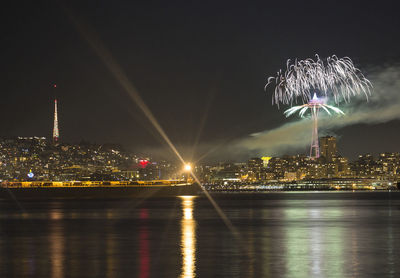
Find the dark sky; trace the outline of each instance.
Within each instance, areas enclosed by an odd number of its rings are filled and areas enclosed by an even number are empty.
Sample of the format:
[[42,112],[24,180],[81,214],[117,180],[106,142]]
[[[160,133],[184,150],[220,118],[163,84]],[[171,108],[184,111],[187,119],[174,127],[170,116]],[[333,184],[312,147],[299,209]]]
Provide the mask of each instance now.
[[[121,143],[127,148],[138,152],[163,146],[161,138],[79,32],[70,17],[77,18],[99,37],[137,89],[173,142],[180,146],[192,146],[199,134],[199,144],[211,144],[239,138],[248,134],[277,127],[285,121],[281,111],[271,105],[271,95],[264,92],[266,78],[285,66],[286,59],[312,57],[316,52],[323,57],[331,55],[348,56],[362,69],[400,61],[400,18],[395,1],[314,1],[96,1],[15,1],[12,6],[3,6],[0,19],[1,33],[1,71],[0,86],[2,97],[0,115],[0,136],[51,136],[54,94],[59,100],[59,118],[61,141],[77,142],[83,139],[99,143]],[[348,127],[335,132],[341,137],[339,144],[342,154],[352,156],[357,153],[388,151],[400,151],[399,120],[383,124]],[[361,136],[368,136],[369,140],[360,143]],[[379,134],[385,134],[385,145]],[[57,83],[56,91],[50,86]],[[378,131],[371,136],[371,129]]]

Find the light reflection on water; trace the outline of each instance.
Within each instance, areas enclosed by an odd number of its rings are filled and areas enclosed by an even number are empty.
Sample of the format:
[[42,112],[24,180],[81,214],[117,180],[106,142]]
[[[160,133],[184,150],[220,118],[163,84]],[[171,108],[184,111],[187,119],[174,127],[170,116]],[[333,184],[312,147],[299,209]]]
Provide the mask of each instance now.
[[143,277],[300,277],[399,277],[400,267],[397,261],[400,255],[400,198],[390,200],[314,200],[261,199],[250,200],[245,197],[215,199],[241,234],[245,248],[241,248],[235,238],[205,198],[188,196],[176,198],[147,200],[139,205],[133,202],[100,201],[90,200],[83,202],[65,200],[23,203],[25,210],[23,214],[9,203],[0,202],[0,277]]
[[52,273],[51,277],[58,278],[64,278],[64,240],[65,238],[63,234],[63,228],[59,220],[62,218],[62,214],[59,210],[55,209],[50,212],[50,218],[55,222],[51,226],[49,239],[50,241],[51,266]]
[[[149,230],[147,225],[146,222],[142,222],[139,231],[139,250],[140,264],[140,268],[139,272],[140,274],[139,278],[148,278],[150,275],[150,251],[149,244],[150,246],[149,237]],[[148,217],[148,213],[147,209],[143,208],[141,209],[140,210],[140,220],[147,220],[149,216]]]
[[181,196],[182,206],[181,234],[181,242],[182,264],[182,271],[180,277],[189,278],[195,277],[196,261],[196,223],[193,217],[193,211],[194,203],[193,205],[194,196]]
[[328,220],[334,222],[342,217],[342,211],[335,208],[325,207],[322,201],[310,201],[305,203],[302,207],[294,207],[286,210],[285,220],[287,223],[286,233],[287,271],[287,277],[344,277],[343,268],[343,257],[344,253],[343,238],[343,229],[334,225],[327,225],[323,221]]
[[115,274],[115,258],[116,246],[114,233],[111,227],[106,227],[108,236],[106,238],[106,275],[108,278],[112,278],[116,277]]

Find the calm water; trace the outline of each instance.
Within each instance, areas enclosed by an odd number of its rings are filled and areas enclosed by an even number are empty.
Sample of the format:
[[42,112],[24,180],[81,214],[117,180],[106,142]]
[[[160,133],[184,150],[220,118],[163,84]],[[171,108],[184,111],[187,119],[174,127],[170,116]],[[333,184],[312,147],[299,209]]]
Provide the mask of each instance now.
[[0,277],[188,277],[400,277],[400,195],[392,193],[281,193],[270,195],[240,195],[236,194],[216,196],[216,200],[239,233],[239,238],[235,237],[232,232],[223,222],[205,197],[182,197],[144,200],[83,200],[79,201],[61,200],[21,202],[19,207],[16,203],[0,201]]

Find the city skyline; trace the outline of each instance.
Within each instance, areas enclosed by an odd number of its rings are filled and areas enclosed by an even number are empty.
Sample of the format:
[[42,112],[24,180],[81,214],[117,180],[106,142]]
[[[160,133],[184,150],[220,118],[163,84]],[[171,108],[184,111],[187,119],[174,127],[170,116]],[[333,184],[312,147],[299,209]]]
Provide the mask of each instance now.
[[199,183],[217,185],[217,190],[221,186],[233,189],[238,185],[243,186],[256,183],[260,186],[268,186],[273,190],[280,186],[312,186],[327,186],[327,183],[349,186],[356,182],[362,187],[378,183],[386,183],[391,187],[400,176],[400,153],[384,152],[375,157],[370,154],[360,154],[356,160],[350,161],[347,157],[343,157],[338,151],[335,137],[326,136],[320,138],[321,157],[317,158],[302,154],[267,157],[250,157],[243,161],[222,161],[211,163],[192,161],[183,166],[179,160],[159,160],[153,157],[128,152],[118,145],[82,143],[75,144],[59,142],[43,137],[24,137],[0,139],[0,181],[4,184],[26,182],[35,182],[48,186],[50,182],[79,183],[83,182],[89,185],[93,182],[100,181],[107,182],[112,181],[116,183],[120,182],[155,181],[173,182],[189,178],[185,173],[191,172]]

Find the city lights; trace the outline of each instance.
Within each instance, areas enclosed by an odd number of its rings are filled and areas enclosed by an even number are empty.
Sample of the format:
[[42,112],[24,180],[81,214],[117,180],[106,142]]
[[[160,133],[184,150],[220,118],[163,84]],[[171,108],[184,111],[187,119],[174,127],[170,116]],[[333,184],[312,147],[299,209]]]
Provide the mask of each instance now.
[[[195,183],[193,176],[194,167],[192,163],[176,164],[162,160],[154,160],[149,157],[145,159],[116,148],[106,148],[101,145],[79,145],[63,143],[55,146],[52,141],[42,137],[19,137],[15,139],[0,140],[0,156],[2,160],[0,164],[0,176],[3,186],[15,187],[19,186],[28,187],[37,187],[50,186],[55,187],[86,186],[90,187],[101,186],[140,186],[188,184]],[[250,188],[278,189],[282,190],[300,187],[344,189],[350,184],[356,184],[355,189],[381,188],[380,189],[396,187],[400,174],[400,153],[382,153],[376,158],[369,154],[361,155],[354,162],[340,155],[338,151],[335,137],[331,136],[318,138],[320,149],[320,157],[312,159],[307,155],[277,156],[267,156],[251,158],[246,162],[196,164],[195,174],[201,184],[205,184],[208,190],[227,188],[235,189]]]

